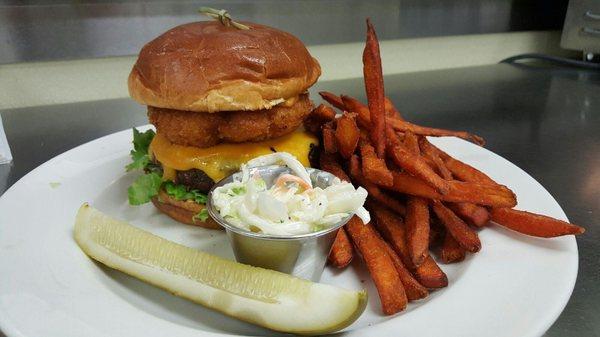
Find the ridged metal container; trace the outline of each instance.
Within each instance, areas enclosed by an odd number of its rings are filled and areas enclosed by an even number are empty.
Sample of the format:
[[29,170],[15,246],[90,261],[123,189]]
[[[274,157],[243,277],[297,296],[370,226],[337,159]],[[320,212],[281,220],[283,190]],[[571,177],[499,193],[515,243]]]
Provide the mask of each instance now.
[[[234,226],[221,217],[218,211],[212,206],[212,192],[217,188],[233,181],[234,177],[242,173],[238,172],[218,182],[209,193],[207,207],[210,216],[225,229],[237,261],[246,264],[279,271],[316,282],[320,279],[338,229],[348,222],[352,214],[333,226],[324,230],[307,234],[286,236],[265,234],[253,232]],[[251,169],[251,174],[258,172],[267,183],[267,187],[271,187],[277,177],[284,173],[293,173],[287,166],[264,166]],[[335,176],[325,171],[309,168],[308,171],[314,187],[326,188],[333,183]]]

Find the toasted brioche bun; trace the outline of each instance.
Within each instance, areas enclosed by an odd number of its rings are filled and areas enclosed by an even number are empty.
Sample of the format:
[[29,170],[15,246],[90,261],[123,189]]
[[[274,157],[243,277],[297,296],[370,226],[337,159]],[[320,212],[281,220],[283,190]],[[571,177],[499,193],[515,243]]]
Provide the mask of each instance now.
[[147,44],[143,47],[128,79],[128,86],[131,97],[139,103],[151,106],[186,111],[207,112],[251,110],[267,109],[304,92],[315,83],[321,72],[319,64],[309,53],[303,43],[291,34],[269,27],[257,24],[243,22],[251,29],[243,30],[225,26],[217,21],[205,21],[186,24],[173,28]]
[[221,229],[223,228],[210,217],[207,218],[205,223],[193,217],[206,207],[191,201],[180,201],[171,197],[165,192],[162,189],[157,197],[152,198],[152,202],[156,208],[178,222],[202,227],[212,229]]

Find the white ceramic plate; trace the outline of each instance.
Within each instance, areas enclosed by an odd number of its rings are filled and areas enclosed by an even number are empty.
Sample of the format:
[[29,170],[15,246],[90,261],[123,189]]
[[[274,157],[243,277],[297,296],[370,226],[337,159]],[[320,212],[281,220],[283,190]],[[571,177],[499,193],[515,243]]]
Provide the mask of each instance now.
[[[74,215],[84,200],[115,217],[129,221],[156,234],[192,247],[230,258],[232,253],[223,233],[179,224],[160,214],[150,205],[131,207],[127,204],[126,189],[138,173],[124,173],[124,167],[129,161],[132,132],[127,130],[95,140],[56,157],[26,175],[0,198],[0,328],[10,337],[56,337],[107,336],[114,337],[260,335],[270,335],[274,333],[213,312],[94,262],[84,255],[72,238]],[[382,316],[377,294],[360,260],[342,272],[327,268],[321,282],[354,289],[367,288],[371,300],[363,316],[343,333],[348,336],[539,336],[552,324],[564,307],[572,291],[577,274],[578,254],[575,238],[569,237],[547,240],[528,237],[494,226],[481,231],[482,250],[459,264],[441,266],[449,277],[449,287],[432,293],[427,299],[409,305],[406,311],[391,317]],[[529,175],[506,160],[484,149],[459,139],[445,138],[431,140],[450,153],[480,169],[512,188],[518,196],[518,208],[541,213],[566,220],[566,216],[551,195]]]

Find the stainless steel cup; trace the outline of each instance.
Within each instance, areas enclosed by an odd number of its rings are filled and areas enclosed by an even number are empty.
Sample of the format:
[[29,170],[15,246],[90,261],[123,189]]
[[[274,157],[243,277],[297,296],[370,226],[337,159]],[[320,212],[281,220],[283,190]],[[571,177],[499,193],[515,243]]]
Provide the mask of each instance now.
[[[348,222],[352,214],[330,228],[317,232],[300,235],[286,236],[261,234],[245,230],[229,224],[212,205],[212,190],[233,181],[241,171],[218,182],[209,193],[208,197],[207,208],[210,216],[225,229],[237,261],[246,264],[276,270],[316,282],[320,279],[338,229]],[[264,166],[251,169],[251,174],[258,172],[267,183],[267,187],[271,187],[277,177],[283,173],[292,173],[287,166]],[[327,172],[315,169],[309,168],[308,169],[313,186],[325,188],[332,184],[335,176]]]

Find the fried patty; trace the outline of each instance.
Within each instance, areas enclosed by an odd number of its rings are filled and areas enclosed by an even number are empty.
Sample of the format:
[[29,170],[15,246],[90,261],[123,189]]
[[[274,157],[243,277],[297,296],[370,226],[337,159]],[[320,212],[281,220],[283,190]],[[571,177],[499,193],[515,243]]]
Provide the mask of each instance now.
[[240,111],[209,113],[194,112],[160,108],[148,106],[149,122],[156,126],[157,130],[173,143],[187,146],[208,147],[223,143],[257,142],[281,136],[292,132],[298,128],[311,111],[313,106],[307,94],[302,94],[294,104],[288,107],[281,105],[276,106],[269,109],[253,111]]

